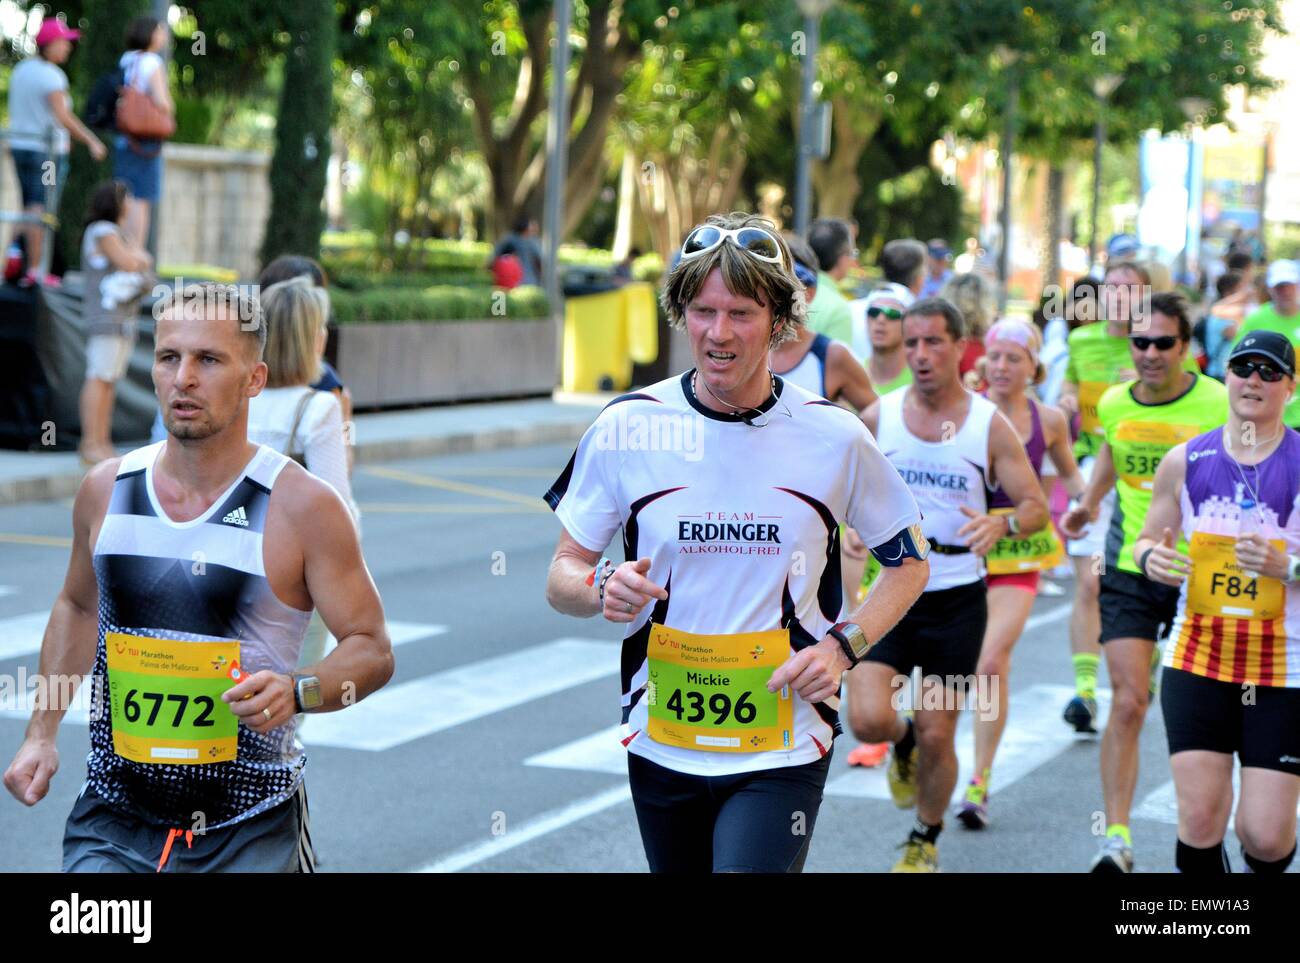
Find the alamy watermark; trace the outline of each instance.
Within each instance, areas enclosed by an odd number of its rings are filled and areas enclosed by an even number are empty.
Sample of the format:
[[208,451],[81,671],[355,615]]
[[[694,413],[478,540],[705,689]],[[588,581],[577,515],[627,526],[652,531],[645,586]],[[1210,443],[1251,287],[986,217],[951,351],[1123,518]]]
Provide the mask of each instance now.
[[704,420],[701,415],[684,413],[629,411],[627,404],[616,406],[597,422],[593,442],[597,449],[603,451],[653,451],[679,453],[688,461],[696,462],[703,458]]

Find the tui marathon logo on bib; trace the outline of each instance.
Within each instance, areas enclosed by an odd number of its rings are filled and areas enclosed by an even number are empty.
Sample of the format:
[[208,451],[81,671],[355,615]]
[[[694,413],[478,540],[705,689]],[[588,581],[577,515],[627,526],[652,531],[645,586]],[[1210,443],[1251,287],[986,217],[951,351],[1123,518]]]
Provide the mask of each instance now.
[[783,516],[758,514],[751,512],[706,512],[696,515],[677,515],[679,554],[752,555],[777,555],[781,553],[780,522]]

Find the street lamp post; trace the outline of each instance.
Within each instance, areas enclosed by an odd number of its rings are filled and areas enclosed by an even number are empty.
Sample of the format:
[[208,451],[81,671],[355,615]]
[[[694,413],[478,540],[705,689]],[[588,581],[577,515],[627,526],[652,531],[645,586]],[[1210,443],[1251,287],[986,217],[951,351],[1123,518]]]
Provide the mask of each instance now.
[[1188,122],[1188,147],[1185,182],[1186,194],[1184,240],[1184,245],[1179,257],[1179,281],[1187,284],[1191,263],[1191,248],[1194,241],[1192,237],[1193,173],[1195,150],[1195,125],[1200,122],[1211,105],[1208,99],[1197,97],[1185,97],[1177,101]]
[[1110,96],[1123,80],[1123,76],[1118,74],[1103,74],[1093,79],[1092,88],[1097,101],[1097,115],[1095,132],[1093,184],[1091,212],[1091,228],[1089,246],[1089,268],[1095,263],[1099,249],[1099,218],[1101,178],[1102,174],[1102,151],[1106,136],[1106,104]]
[[814,150],[813,135],[815,105],[816,59],[818,50],[821,18],[832,4],[834,0],[796,0],[798,8],[804,17],[805,48],[803,57],[800,108],[800,119],[797,150],[794,207],[796,233],[805,235],[811,218],[811,194],[810,167]]
[[1002,169],[1002,200],[999,220],[1001,237],[998,264],[999,289],[998,306],[999,315],[1005,313],[1008,296],[1008,284],[1011,271],[1011,216],[1012,164],[1019,94],[1019,71],[1015,68],[1022,54],[1000,44],[995,53],[1007,77],[1007,101],[1004,113],[1004,124],[999,152]]
[[569,47],[568,38],[572,0],[556,0],[554,5],[555,45],[552,63],[552,88],[547,133],[547,156],[543,227],[544,241],[544,283],[552,318],[558,329],[556,356],[557,384],[562,380],[563,348],[563,320],[562,287],[559,276],[558,251],[563,231],[564,211],[564,192],[567,164],[567,140],[569,124],[567,85],[567,72],[569,64]]

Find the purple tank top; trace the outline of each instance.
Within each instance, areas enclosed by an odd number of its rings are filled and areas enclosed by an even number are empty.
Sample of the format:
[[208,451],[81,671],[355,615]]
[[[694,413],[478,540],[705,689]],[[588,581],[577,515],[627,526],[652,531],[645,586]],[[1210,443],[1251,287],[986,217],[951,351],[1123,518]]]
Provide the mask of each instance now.
[[1264,518],[1279,529],[1287,526],[1300,484],[1300,434],[1283,427],[1284,437],[1278,447],[1259,466],[1237,469],[1222,448],[1222,430],[1217,428],[1187,442],[1185,492],[1196,516],[1235,515],[1232,506],[1241,502],[1243,496],[1257,493],[1262,504],[1257,506]]
[[[1038,406],[1031,398],[1029,404],[1031,415],[1031,430],[1029,439],[1023,443],[1036,477],[1041,477],[1042,462],[1046,449],[1045,437],[1042,428]],[[999,486],[988,490],[988,509],[1007,508],[1015,508],[1014,504]]]

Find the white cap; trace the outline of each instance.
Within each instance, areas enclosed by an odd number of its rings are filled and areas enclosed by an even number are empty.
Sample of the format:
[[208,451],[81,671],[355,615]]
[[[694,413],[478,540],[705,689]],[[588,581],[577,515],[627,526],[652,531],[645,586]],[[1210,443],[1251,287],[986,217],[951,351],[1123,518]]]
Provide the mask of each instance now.
[[1288,283],[1295,284],[1300,283],[1300,268],[1294,260],[1274,260],[1269,266],[1267,273],[1267,286],[1271,288]]

